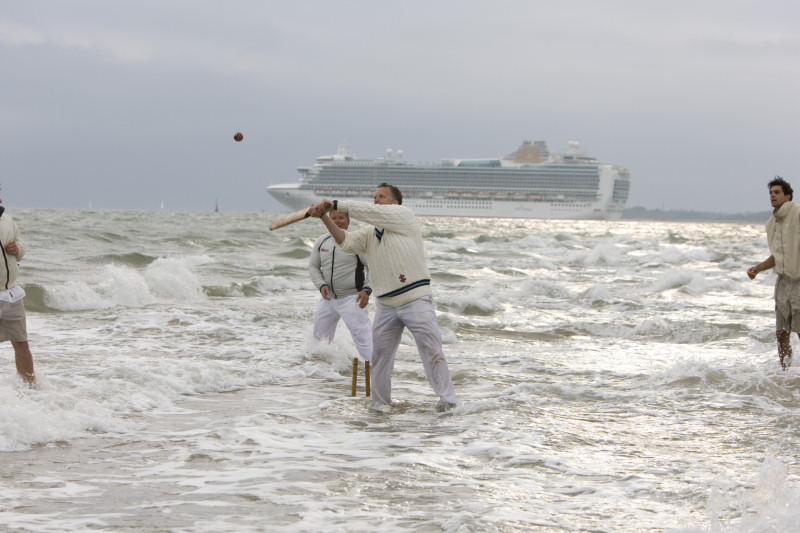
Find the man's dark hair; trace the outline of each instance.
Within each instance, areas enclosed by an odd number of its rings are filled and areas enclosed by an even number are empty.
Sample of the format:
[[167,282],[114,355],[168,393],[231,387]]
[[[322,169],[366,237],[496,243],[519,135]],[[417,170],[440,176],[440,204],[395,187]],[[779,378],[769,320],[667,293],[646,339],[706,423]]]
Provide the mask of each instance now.
[[774,179],[768,183],[768,190],[775,186],[781,186],[784,195],[788,196],[790,200],[792,200],[793,194],[793,190],[791,186],[785,179],[780,176],[776,175]]
[[379,185],[378,188],[388,188],[391,192],[395,200],[397,200],[399,205],[402,205],[402,192],[397,187],[384,182]]

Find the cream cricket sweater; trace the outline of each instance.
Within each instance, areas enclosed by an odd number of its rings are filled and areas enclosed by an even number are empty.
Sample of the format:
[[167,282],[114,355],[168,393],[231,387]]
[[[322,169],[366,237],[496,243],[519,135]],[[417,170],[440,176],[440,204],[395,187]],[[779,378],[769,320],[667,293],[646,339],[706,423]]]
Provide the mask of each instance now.
[[772,217],[768,219],[766,226],[769,249],[775,260],[775,272],[779,275],[785,275],[794,280],[800,279],[800,205],[789,202],[785,202]]
[[373,294],[380,303],[393,307],[398,307],[425,296],[431,296],[430,274],[426,265],[421,230],[415,216],[411,210],[401,205],[378,205],[349,200],[340,200],[337,205],[337,209],[348,213],[351,218],[372,225],[353,232],[345,232],[345,238],[340,247],[343,251],[353,254],[365,253],[368,257]]

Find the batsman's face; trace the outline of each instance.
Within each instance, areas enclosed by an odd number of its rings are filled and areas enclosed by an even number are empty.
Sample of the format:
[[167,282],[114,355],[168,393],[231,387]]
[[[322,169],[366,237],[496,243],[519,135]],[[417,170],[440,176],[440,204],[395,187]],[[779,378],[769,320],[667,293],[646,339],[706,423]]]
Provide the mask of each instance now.
[[390,189],[386,187],[379,187],[374,194],[374,204],[382,205],[386,205],[397,204],[397,201],[394,197]]
[[344,212],[337,211],[333,211],[329,214],[331,219],[340,229],[346,230],[349,226],[350,221],[349,220]]

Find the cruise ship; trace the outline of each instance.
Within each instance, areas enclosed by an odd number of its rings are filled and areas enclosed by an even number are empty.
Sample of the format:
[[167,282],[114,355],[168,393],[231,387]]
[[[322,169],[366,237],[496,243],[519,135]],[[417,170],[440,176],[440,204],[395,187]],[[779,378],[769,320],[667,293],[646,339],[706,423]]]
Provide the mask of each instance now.
[[298,210],[325,199],[349,198],[371,202],[376,187],[384,181],[396,186],[403,192],[403,204],[421,216],[441,216],[558,219],[620,219],[628,196],[630,184],[629,171],[620,165],[600,163],[596,158],[584,154],[578,142],[571,140],[565,153],[551,153],[545,141],[524,141],[519,148],[507,155],[497,158],[461,159],[442,159],[440,163],[410,164],[404,160],[402,151],[387,150],[385,156],[375,159],[361,159],[356,157],[345,143],[341,143],[336,154],[318,157],[314,166],[298,168],[300,179],[296,183],[272,185],[266,188],[274,198],[292,210]]

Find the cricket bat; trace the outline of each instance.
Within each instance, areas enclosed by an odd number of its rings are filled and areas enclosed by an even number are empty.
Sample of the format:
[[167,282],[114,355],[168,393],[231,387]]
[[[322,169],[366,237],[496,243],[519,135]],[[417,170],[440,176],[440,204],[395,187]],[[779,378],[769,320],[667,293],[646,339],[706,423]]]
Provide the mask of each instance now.
[[281,228],[309,217],[309,208],[304,208],[293,213],[281,216],[277,218],[270,224],[269,229],[270,231]]

